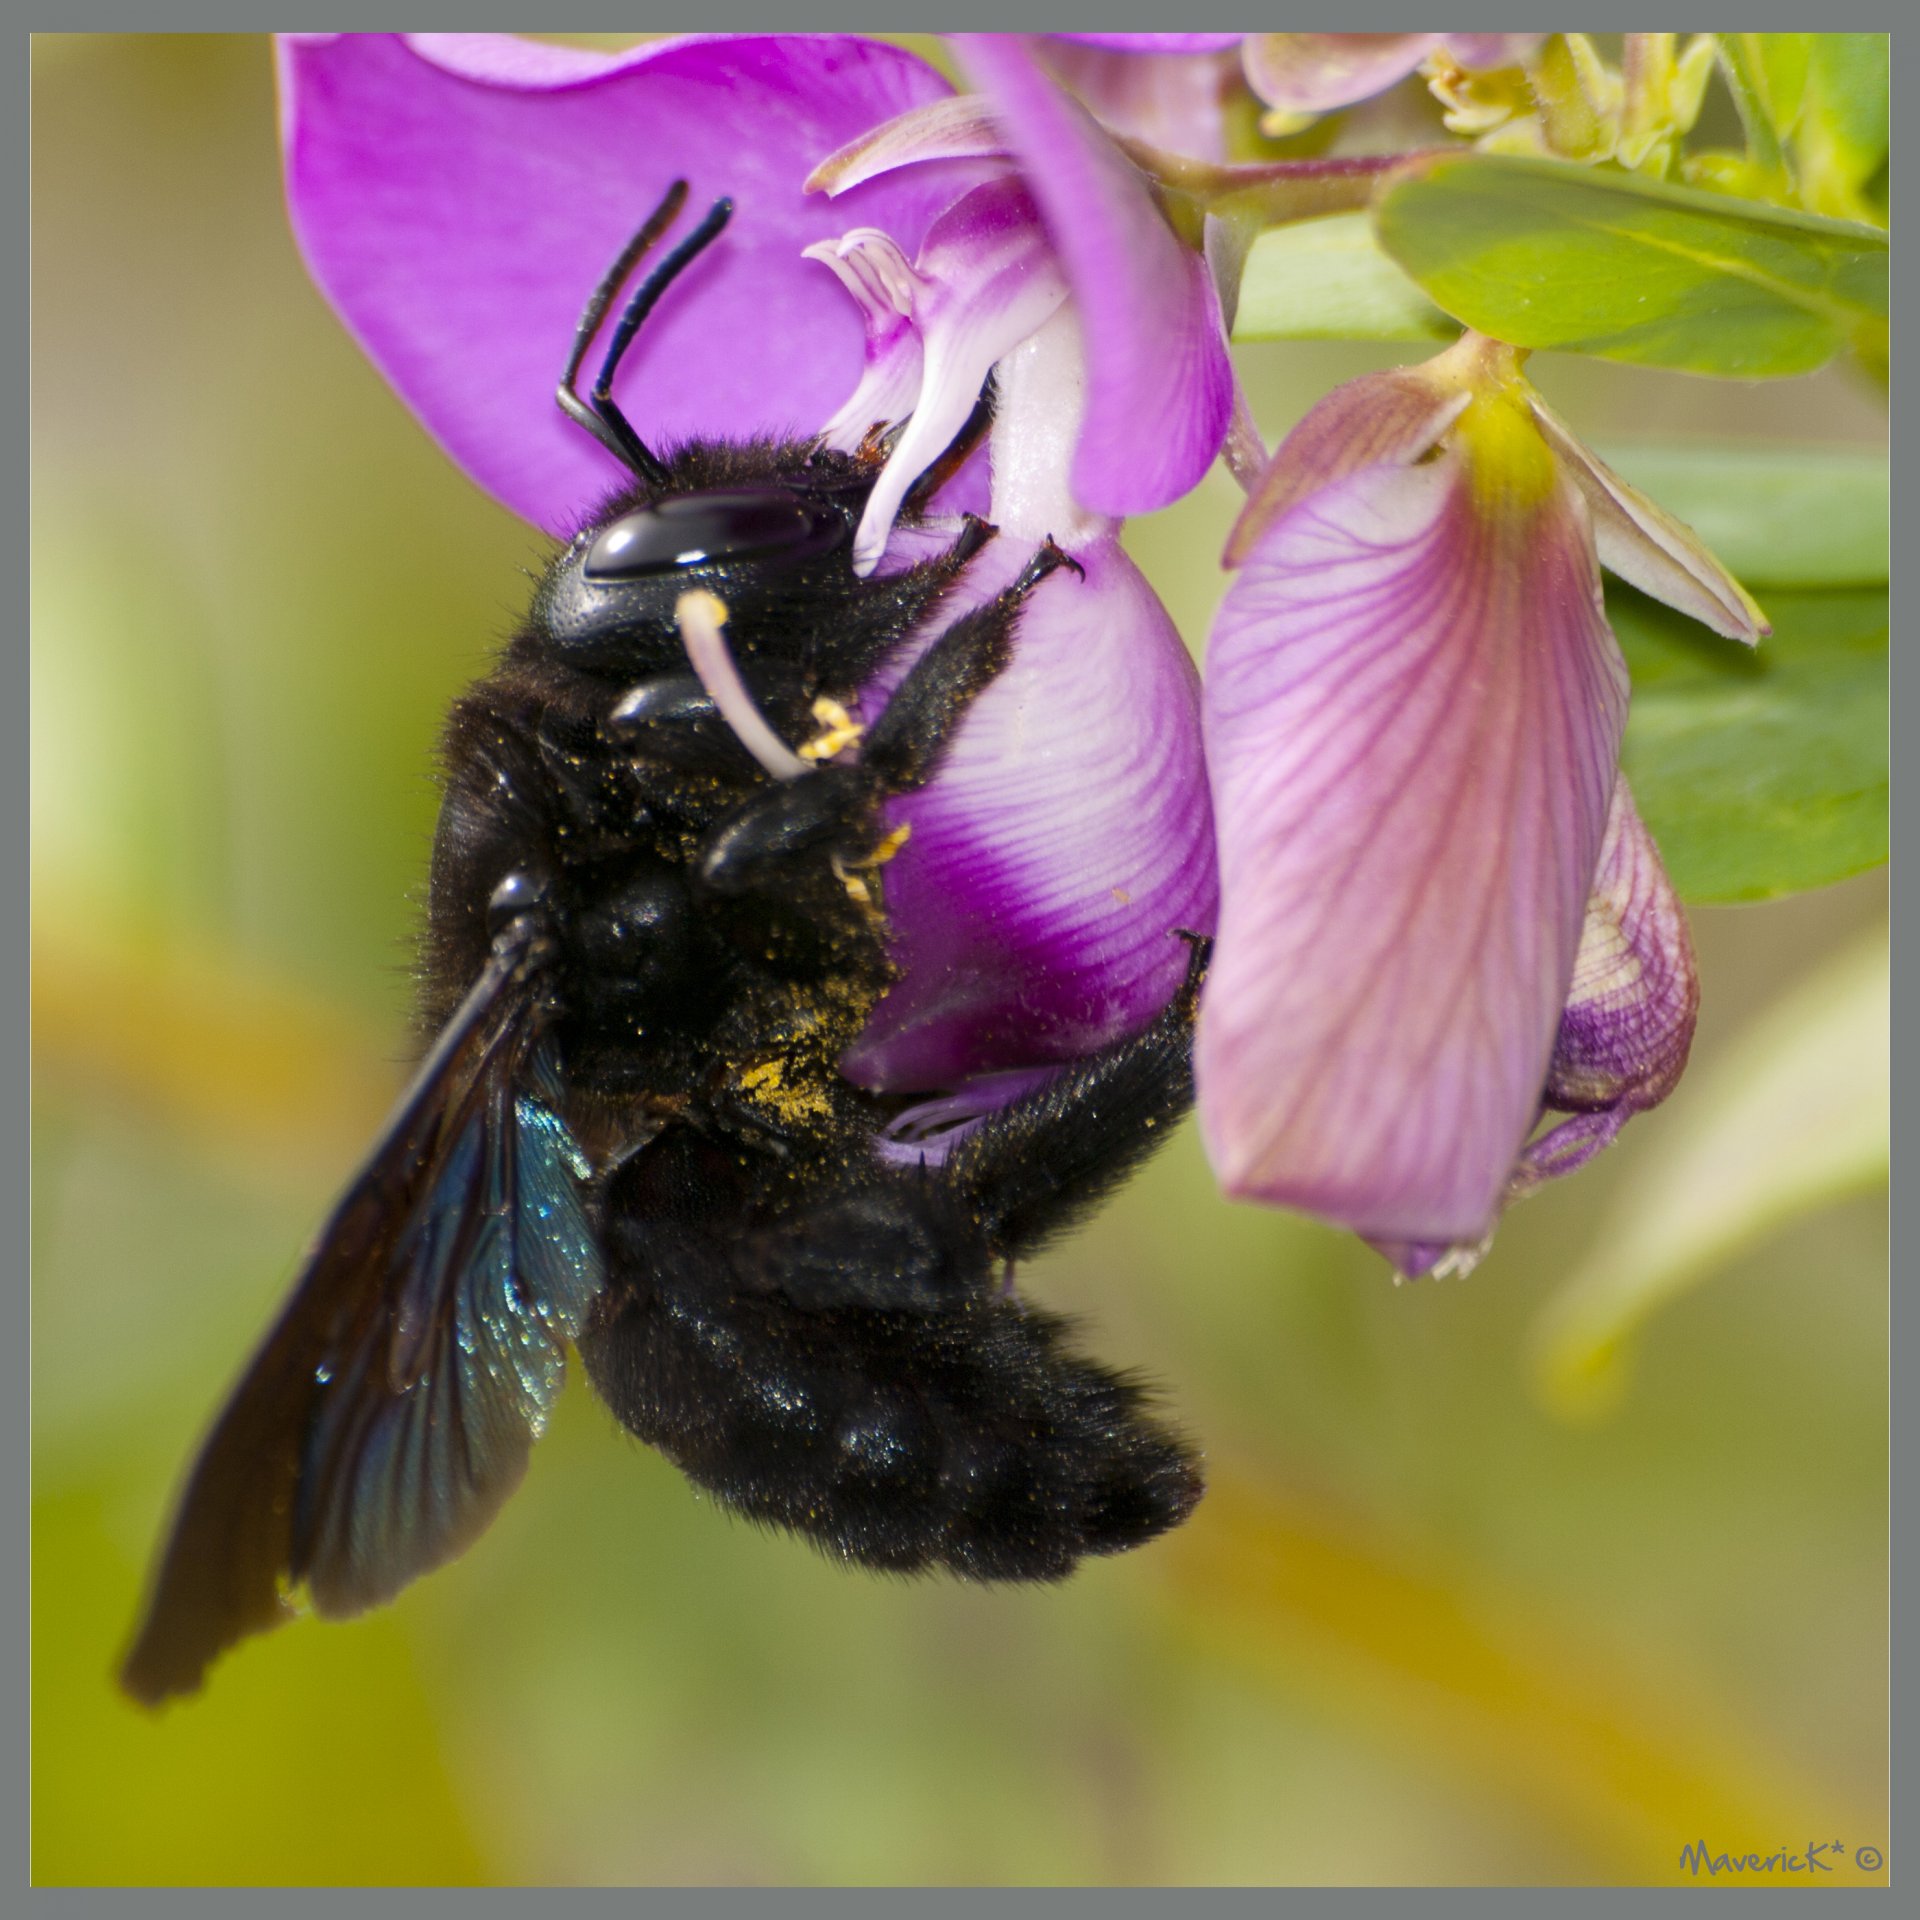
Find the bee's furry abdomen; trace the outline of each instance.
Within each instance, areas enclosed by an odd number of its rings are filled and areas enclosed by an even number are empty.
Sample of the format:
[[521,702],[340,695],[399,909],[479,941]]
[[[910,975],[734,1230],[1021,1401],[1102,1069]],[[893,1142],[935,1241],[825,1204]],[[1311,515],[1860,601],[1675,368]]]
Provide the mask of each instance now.
[[626,1425],[739,1513],[805,1533],[831,1555],[882,1571],[941,1570],[976,1579],[1044,1581],[1064,1577],[1082,1557],[1130,1548],[1180,1522],[1200,1496],[1200,1475],[1177,1440],[1147,1416],[1139,1386],[1072,1353],[1063,1321],[1028,1308],[1000,1286],[989,1250],[938,1186],[898,1173],[863,1178],[879,1205],[848,1208],[845,1193],[825,1193],[804,1221],[738,1237],[623,1215],[616,1197],[605,1230],[613,1283],[581,1345],[591,1380]]

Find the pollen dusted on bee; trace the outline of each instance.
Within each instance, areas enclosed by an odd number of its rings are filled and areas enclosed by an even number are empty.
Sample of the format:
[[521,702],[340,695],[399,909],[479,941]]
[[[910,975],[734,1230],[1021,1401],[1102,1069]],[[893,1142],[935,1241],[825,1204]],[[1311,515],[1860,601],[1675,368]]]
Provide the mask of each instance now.
[[861,906],[880,912],[880,903],[864,876],[889,863],[906,843],[911,833],[911,822],[902,822],[882,839],[867,859],[856,864],[847,862],[837,856],[831,858],[832,869],[852,900]]
[[832,1101],[821,1086],[788,1085],[785,1062],[776,1058],[742,1070],[736,1081],[740,1091],[784,1120],[791,1122],[828,1117],[832,1111]]

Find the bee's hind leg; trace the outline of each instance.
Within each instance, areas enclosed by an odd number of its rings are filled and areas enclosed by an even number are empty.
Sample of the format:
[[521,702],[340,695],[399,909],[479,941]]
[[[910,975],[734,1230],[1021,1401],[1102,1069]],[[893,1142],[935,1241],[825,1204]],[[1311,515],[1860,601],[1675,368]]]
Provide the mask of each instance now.
[[1175,996],[1144,1029],[1066,1066],[1046,1085],[989,1115],[955,1146],[936,1176],[968,1208],[998,1258],[1025,1256],[1075,1221],[1130,1174],[1170,1133],[1193,1105],[1192,1053],[1194,1029],[1212,941],[1184,933],[1190,949],[1186,976]]

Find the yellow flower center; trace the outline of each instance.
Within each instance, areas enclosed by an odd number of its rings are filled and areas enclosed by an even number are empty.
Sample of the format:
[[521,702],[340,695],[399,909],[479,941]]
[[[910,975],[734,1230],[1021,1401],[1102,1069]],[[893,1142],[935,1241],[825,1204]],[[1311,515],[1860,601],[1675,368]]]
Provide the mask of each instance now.
[[1537,507],[1552,495],[1557,485],[1557,461],[1537,426],[1520,383],[1479,388],[1448,434],[1470,474],[1476,502],[1483,510],[1522,511]]

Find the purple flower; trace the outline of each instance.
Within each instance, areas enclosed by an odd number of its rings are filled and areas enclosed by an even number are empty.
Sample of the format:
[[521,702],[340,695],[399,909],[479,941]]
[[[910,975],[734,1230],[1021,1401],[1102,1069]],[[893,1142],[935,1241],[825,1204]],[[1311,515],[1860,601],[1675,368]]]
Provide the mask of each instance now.
[[[1426,366],[1361,378],[1330,395],[1289,435],[1248,504],[1227,556],[1242,568],[1220,611],[1209,656],[1205,720],[1221,852],[1222,918],[1197,1047],[1201,1122],[1217,1171],[1229,1193],[1306,1209],[1380,1241],[1409,1272],[1471,1260],[1510,1195],[1580,1162],[1673,1084],[1691,1034],[1694,987],[1683,919],[1616,772],[1628,680],[1600,598],[1601,564],[1725,634],[1750,641],[1766,630],[1759,610],[1692,534],[1584,451],[1521,377],[1517,351],[1473,334]],[[1577,1116],[1528,1146],[1545,1106]]]
[[475,480],[541,527],[570,534],[623,477],[607,455],[558,416],[552,391],[585,295],[672,178],[738,206],[725,235],[670,289],[621,368],[619,402],[650,445],[778,432],[857,441],[867,426],[905,421],[857,547],[863,568],[899,562],[891,517],[914,478],[944,447],[998,367],[990,507],[999,529],[942,616],[999,589],[1050,536],[1082,565],[1045,581],[1023,613],[1015,662],[973,708],[933,786],[899,805],[912,834],[888,871],[890,910],[906,973],[848,1063],[869,1084],[910,1090],[1068,1059],[1138,1026],[1172,994],[1186,963],[1175,929],[1211,927],[1216,893],[1195,673],[1164,612],[1116,543],[1117,515],[1163,504],[1196,482],[1221,445],[1233,392],[1218,304],[1205,264],[1161,219],[1144,178],[1013,42],[967,42],[964,55],[988,89],[989,138],[933,70],[901,50],[846,36],[690,36],[611,57],[545,49],[501,36],[287,36],[281,47],[284,144],[293,221],[315,278],[404,400]]
[[895,807],[912,834],[889,879],[903,974],[846,1064],[851,1075],[877,1087],[926,1086],[1016,1063],[1068,1060],[1139,1024],[1174,991],[1185,959],[1170,929],[1211,930],[1217,906],[1210,818],[1199,752],[1197,676],[1164,610],[1118,545],[1119,514],[1166,504],[1198,482],[1223,440],[1234,394],[1218,301],[1204,260],[1179,240],[1157,210],[1145,180],[1095,124],[1040,73],[1020,41],[979,35],[962,46],[985,95],[911,114],[824,161],[813,183],[836,195],[899,170],[968,157],[997,169],[936,221],[913,261],[888,233],[862,228],[812,252],[841,276],[867,316],[868,358],[857,392],[828,430],[851,444],[886,404],[912,409],[856,540],[856,565],[878,564],[899,498],[965,419],[988,369],[998,367],[990,513],[1003,538],[969,573],[968,595],[997,592],[1042,539],[1055,539],[1083,570],[1047,581],[1022,617],[1020,656],[980,703],[935,785]]

